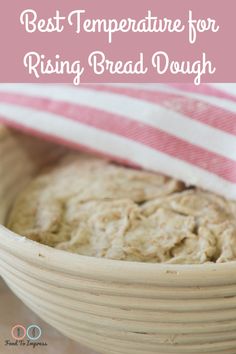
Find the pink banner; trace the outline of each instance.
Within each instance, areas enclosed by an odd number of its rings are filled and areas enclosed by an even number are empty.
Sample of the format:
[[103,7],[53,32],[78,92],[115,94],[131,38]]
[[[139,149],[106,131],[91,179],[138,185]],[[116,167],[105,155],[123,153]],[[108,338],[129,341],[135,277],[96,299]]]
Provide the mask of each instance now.
[[81,82],[87,83],[116,82],[194,82],[196,86],[204,82],[236,82],[235,20],[236,6],[235,0],[207,0],[203,1],[191,0],[147,0],[143,1],[131,0],[122,1],[106,0],[52,0],[48,1],[9,0],[0,2],[0,33],[1,39],[0,82],[30,82],[73,83],[77,85]]

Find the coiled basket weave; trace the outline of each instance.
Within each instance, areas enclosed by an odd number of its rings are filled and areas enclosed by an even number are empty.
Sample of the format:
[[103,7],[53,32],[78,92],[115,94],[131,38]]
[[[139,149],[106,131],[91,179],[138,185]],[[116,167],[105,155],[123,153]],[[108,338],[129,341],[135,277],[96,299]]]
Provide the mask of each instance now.
[[109,354],[164,354],[168,353],[183,354],[236,354],[236,262],[224,264],[189,265],[168,265],[106,260],[72,254],[44,246],[13,233],[3,226],[10,206],[17,192],[22,189],[32,176],[42,164],[62,153],[62,149],[54,145],[18,134],[1,127],[0,132],[0,224],[0,273],[10,288],[25,304],[47,322],[69,337],[99,352]]

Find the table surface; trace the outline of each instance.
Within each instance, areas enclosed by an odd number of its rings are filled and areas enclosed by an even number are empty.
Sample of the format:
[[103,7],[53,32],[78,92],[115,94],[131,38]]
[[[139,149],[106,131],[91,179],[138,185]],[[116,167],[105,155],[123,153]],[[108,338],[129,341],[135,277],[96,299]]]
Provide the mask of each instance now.
[[[43,321],[23,304],[8,288],[0,277],[0,354],[7,354],[13,353],[20,354],[32,354],[32,352],[36,354],[97,354],[93,351],[86,349],[77,343],[67,338],[52,327]],[[40,341],[47,343],[47,346],[31,348],[33,347],[20,347],[6,346],[4,342],[8,339],[12,341],[11,332],[12,327],[16,324],[21,324],[25,326],[32,324],[32,323],[38,325],[42,330],[42,336]]]

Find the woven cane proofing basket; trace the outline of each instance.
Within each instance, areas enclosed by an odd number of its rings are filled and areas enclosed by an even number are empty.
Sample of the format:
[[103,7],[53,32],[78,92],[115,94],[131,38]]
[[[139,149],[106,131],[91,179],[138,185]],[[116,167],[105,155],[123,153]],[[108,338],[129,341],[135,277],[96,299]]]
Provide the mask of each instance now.
[[[236,354],[236,262],[224,264],[190,265],[167,265],[107,260],[73,254],[51,248],[21,237],[0,224],[0,274],[15,294],[31,309],[47,322],[69,337],[99,352],[109,354],[164,354],[168,353],[183,354]],[[60,148],[10,131],[1,127],[0,132],[0,223],[4,224],[9,208],[17,192],[22,189],[31,177],[44,162],[60,153]]]

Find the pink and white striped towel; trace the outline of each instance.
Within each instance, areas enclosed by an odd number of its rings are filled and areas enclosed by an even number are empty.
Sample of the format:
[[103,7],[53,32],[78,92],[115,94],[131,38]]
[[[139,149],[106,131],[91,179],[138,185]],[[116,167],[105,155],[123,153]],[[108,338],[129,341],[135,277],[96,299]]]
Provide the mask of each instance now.
[[217,84],[196,86],[185,84],[116,84],[82,85],[78,88],[67,85],[17,84],[0,84],[0,122],[72,146],[110,156],[115,160],[127,162],[151,170],[158,171],[182,180],[189,184],[197,185],[236,200],[236,84]]

